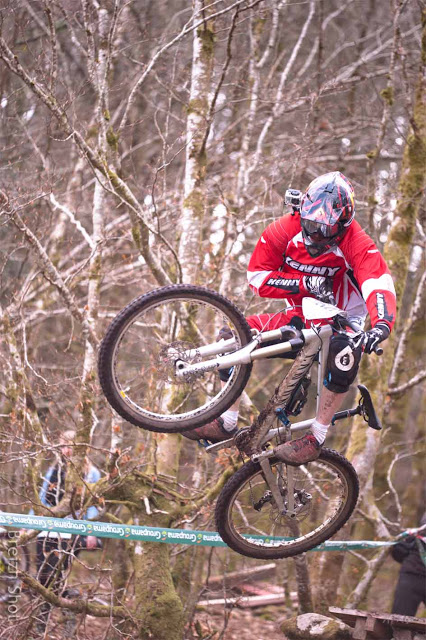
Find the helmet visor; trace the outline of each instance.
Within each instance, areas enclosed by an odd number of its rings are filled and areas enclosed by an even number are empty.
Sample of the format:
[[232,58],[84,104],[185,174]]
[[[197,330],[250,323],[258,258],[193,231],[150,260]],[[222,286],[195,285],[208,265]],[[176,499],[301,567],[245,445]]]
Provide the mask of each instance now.
[[315,243],[320,243],[334,238],[338,236],[340,231],[340,225],[337,223],[330,225],[319,222],[312,220],[302,218],[301,221],[302,228],[306,235],[308,237]]

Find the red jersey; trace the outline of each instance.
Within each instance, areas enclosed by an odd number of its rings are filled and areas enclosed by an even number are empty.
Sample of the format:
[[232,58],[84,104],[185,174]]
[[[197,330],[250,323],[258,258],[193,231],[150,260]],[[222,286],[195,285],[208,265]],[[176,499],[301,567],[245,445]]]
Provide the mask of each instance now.
[[333,291],[338,307],[348,312],[349,317],[364,322],[368,311],[373,328],[379,320],[392,328],[396,314],[396,300],[394,284],[386,263],[373,241],[356,221],[352,222],[339,245],[314,258],[309,255],[304,244],[299,215],[289,215],[282,217],[271,224],[265,229],[256,246],[249,263],[247,276],[250,288],[259,296],[270,298],[286,298],[292,304],[299,305],[302,297],[309,295],[304,286],[303,277],[307,275],[330,276],[333,280]]

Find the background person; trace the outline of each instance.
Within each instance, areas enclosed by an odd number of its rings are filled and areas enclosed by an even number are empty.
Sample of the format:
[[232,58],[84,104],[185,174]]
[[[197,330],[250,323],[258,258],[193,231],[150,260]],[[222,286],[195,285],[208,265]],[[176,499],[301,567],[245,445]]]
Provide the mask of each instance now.
[[[81,537],[66,533],[58,533],[50,531],[43,531],[37,536],[36,549],[36,557],[37,577],[40,583],[47,588],[51,587],[56,594],[61,593],[66,573],[70,566],[73,556],[84,549],[93,550],[101,546],[100,541],[94,536]],[[59,436],[61,445],[59,460],[46,471],[40,493],[40,500],[44,506],[54,507],[63,499],[68,461],[72,454],[72,448],[75,441],[75,431],[67,430]],[[43,602],[38,614],[35,629],[38,634],[44,634],[52,606],[47,602]],[[84,475],[84,480],[89,483],[97,482],[100,478],[100,471],[87,460]],[[76,625],[75,617],[72,612],[67,611],[66,632],[67,637],[71,637]],[[98,513],[97,507],[91,506],[83,516],[88,519],[95,519]],[[74,597],[80,594],[77,590],[66,589],[60,594],[66,597]]]
[[415,616],[421,603],[426,604],[426,513],[425,511],[420,523],[421,530],[414,535],[409,535],[391,547],[391,554],[392,558],[401,564],[397,585],[396,586],[392,608],[392,613],[400,615]]

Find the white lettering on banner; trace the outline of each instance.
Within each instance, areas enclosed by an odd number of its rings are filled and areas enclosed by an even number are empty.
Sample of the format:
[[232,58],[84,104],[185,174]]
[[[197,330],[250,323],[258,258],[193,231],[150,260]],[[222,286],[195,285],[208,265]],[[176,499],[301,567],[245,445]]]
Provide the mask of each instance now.
[[208,535],[204,533],[202,536],[202,540],[204,541],[215,542],[222,542],[222,541],[221,537],[218,534],[214,535]]
[[189,540],[193,542],[196,542],[197,538],[195,534],[191,533],[181,532],[169,532],[171,531],[167,532],[167,538],[172,539],[184,539]]
[[16,524],[33,526],[48,529],[54,528],[55,526],[60,529],[64,529],[82,532],[86,532],[86,525],[82,523],[78,523],[70,520],[64,519],[59,521],[55,521],[51,519],[46,519],[38,516],[24,515],[17,514],[7,518],[0,516],[0,523],[6,523],[10,525]]
[[53,528],[56,526],[59,528],[63,529],[63,528],[71,530],[75,530],[83,532],[87,531],[86,530],[86,526],[85,524],[81,524],[64,519],[59,522],[49,521],[47,521],[49,528]]
[[292,268],[302,272],[312,274],[324,276],[328,276],[333,277],[342,267],[318,266],[310,264],[304,264],[297,261],[288,256],[287,255],[285,262]]
[[47,528],[47,521],[43,518],[33,518],[32,516],[22,515],[14,515],[6,518],[0,515],[0,523],[12,525],[17,524],[25,525],[25,524],[34,526],[42,526]]
[[152,531],[148,529],[132,528],[131,534],[134,535],[151,537],[158,540],[161,538],[161,532],[156,530],[152,530]]
[[[264,546],[265,540],[263,539],[247,537],[246,540],[252,544],[260,545]],[[268,539],[266,540],[268,547],[278,547],[283,545],[282,541],[278,540],[274,540]]]
[[119,526],[107,524],[98,525],[100,524],[93,523],[93,531],[96,532],[103,532],[116,534],[124,537],[125,533],[124,528]]

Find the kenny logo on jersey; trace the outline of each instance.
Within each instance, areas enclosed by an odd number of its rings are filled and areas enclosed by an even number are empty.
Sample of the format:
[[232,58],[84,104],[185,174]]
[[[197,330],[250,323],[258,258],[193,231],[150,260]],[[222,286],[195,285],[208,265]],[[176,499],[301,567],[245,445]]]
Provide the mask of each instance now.
[[285,261],[287,265],[296,270],[304,273],[325,276],[333,277],[342,267],[333,267],[324,265],[322,266],[318,266],[310,264],[304,264],[297,261],[293,259],[289,256],[286,256]]
[[299,279],[297,278],[294,279],[290,278],[269,278],[265,284],[269,286],[273,286],[287,290],[288,292],[299,293]]

